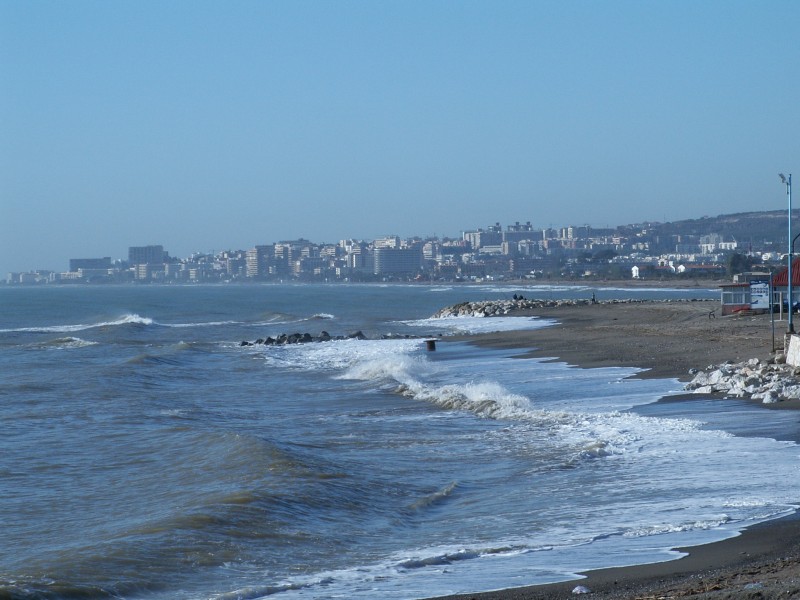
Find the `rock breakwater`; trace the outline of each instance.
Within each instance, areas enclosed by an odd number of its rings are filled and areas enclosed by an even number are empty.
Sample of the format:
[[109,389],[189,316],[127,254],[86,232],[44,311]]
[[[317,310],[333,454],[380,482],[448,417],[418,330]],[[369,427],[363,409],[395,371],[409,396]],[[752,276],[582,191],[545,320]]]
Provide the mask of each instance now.
[[785,364],[783,355],[778,355],[773,362],[763,362],[756,358],[740,363],[727,363],[716,366],[712,365],[701,371],[694,372],[694,378],[683,388],[694,393],[719,393],[728,397],[749,398],[768,404],[789,400],[800,399],[800,369]]
[[594,299],[568,299],[552,300],[519,298],[508,300],[494,300],[463,302],[443,308],[433,314],[431,318],[462,317],[468,316],[477,317],[504,316],[519,311],[566,306],[624,304],[632,304],[682,302],[707,302],[707,299],[669,300],[653,300],[619,299],[599,301]]

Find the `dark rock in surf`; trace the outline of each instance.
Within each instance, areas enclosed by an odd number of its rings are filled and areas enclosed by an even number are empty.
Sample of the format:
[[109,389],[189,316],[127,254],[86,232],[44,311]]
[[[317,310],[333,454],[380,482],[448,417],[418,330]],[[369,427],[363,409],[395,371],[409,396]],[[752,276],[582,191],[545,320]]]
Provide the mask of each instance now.
[[[360,330],[345,336],[339,336],[333,337],[326,331],[322,331],[319,337],[314,337],[309,333],[293,333],[288,335],[283,333],[276,338],[269,337],[265,338],[259,338],[254,342],[245,340],[240,343],[240,346],[267,345],[270,346],[276,345],[299,344],[304,344],[314,342],[325,342],[333,340],[355,339],[362,340],[368,339]],[[406,334],[406,338],[411,337]],[[402,336],[393,336],[396,337],[404,337]]]

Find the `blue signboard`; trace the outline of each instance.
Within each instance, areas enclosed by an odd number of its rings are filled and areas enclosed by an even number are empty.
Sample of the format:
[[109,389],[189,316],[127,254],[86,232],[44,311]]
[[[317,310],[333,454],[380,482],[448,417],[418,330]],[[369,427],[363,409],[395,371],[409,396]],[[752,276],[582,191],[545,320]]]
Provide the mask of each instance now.
[[751,309],[761,309],[768,310],[770,305],[769,302],[769,281],[750,281]]

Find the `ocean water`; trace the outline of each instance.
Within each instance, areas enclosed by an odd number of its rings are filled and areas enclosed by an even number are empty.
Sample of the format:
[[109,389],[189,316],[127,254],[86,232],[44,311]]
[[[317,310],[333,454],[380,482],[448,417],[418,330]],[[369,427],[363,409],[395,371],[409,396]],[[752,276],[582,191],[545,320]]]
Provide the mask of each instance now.
[[[221,285],[0,288],[0,526],[0,597],[188,599],[418,598],[572,579],[579,570],[669,560],[679,555],[669,549],[731,537],[748,524],[792,513],[800,496],[800,448],[775,432],[795,433],[799,427],[796,412],[769,411],[735,401],[654,402],[681,389],[676,380],[637,379],[635,368],[582,369],[443,340],[429,353],[422,338],[379,339],[386,334],[425,336],[551,326],[547,320],[524,318],[430,320],[435,310],[460,301],[509,297],[518,292],[529,298],[717,298],[717,290],[635,290],[537,286]],[[240,346],[241,341],[297,332],[317,335],[324,330],[337,337],[360,329],[369,338],[278,347]]]

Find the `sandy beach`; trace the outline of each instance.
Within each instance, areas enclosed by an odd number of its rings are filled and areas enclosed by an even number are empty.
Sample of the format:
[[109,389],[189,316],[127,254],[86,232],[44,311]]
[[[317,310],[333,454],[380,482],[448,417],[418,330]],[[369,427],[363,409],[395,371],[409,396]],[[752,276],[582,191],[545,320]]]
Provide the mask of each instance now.
[[[638,377],[678,378],[683,381],[691,379],[690,370],[730,361],[739,362],[752,358],[770,360],[774,347],[781,351],[787,323],[775,318],[774,327],[769,315],[719,317],[718,301],[594,304],[536,309],[517,314],[533,315],[558,321],[558,325],[537,330],[483,335],[473,341],[481,346],[519,351],[519,357],[549,357],[583,368],[606,366],[627,366],[645,369]],[[448,598],[487,600],[557,599],[577,596],[572,591],[580,585],[592,591],[584,597],[632,599],[700,598],[707,599],[774,598],[800,598],[800,517],[794,516],[753,526],[736,538],[715,543],[681,550],[689,555],[677,560],[655,564],[590,571],[583,580],[483,593],[453,596]],[[798,402],[764,405],[765,409],[798,409]],[[692,395],[679,399],[690,403]],[[717,308],[713,319],[708,313]]]

